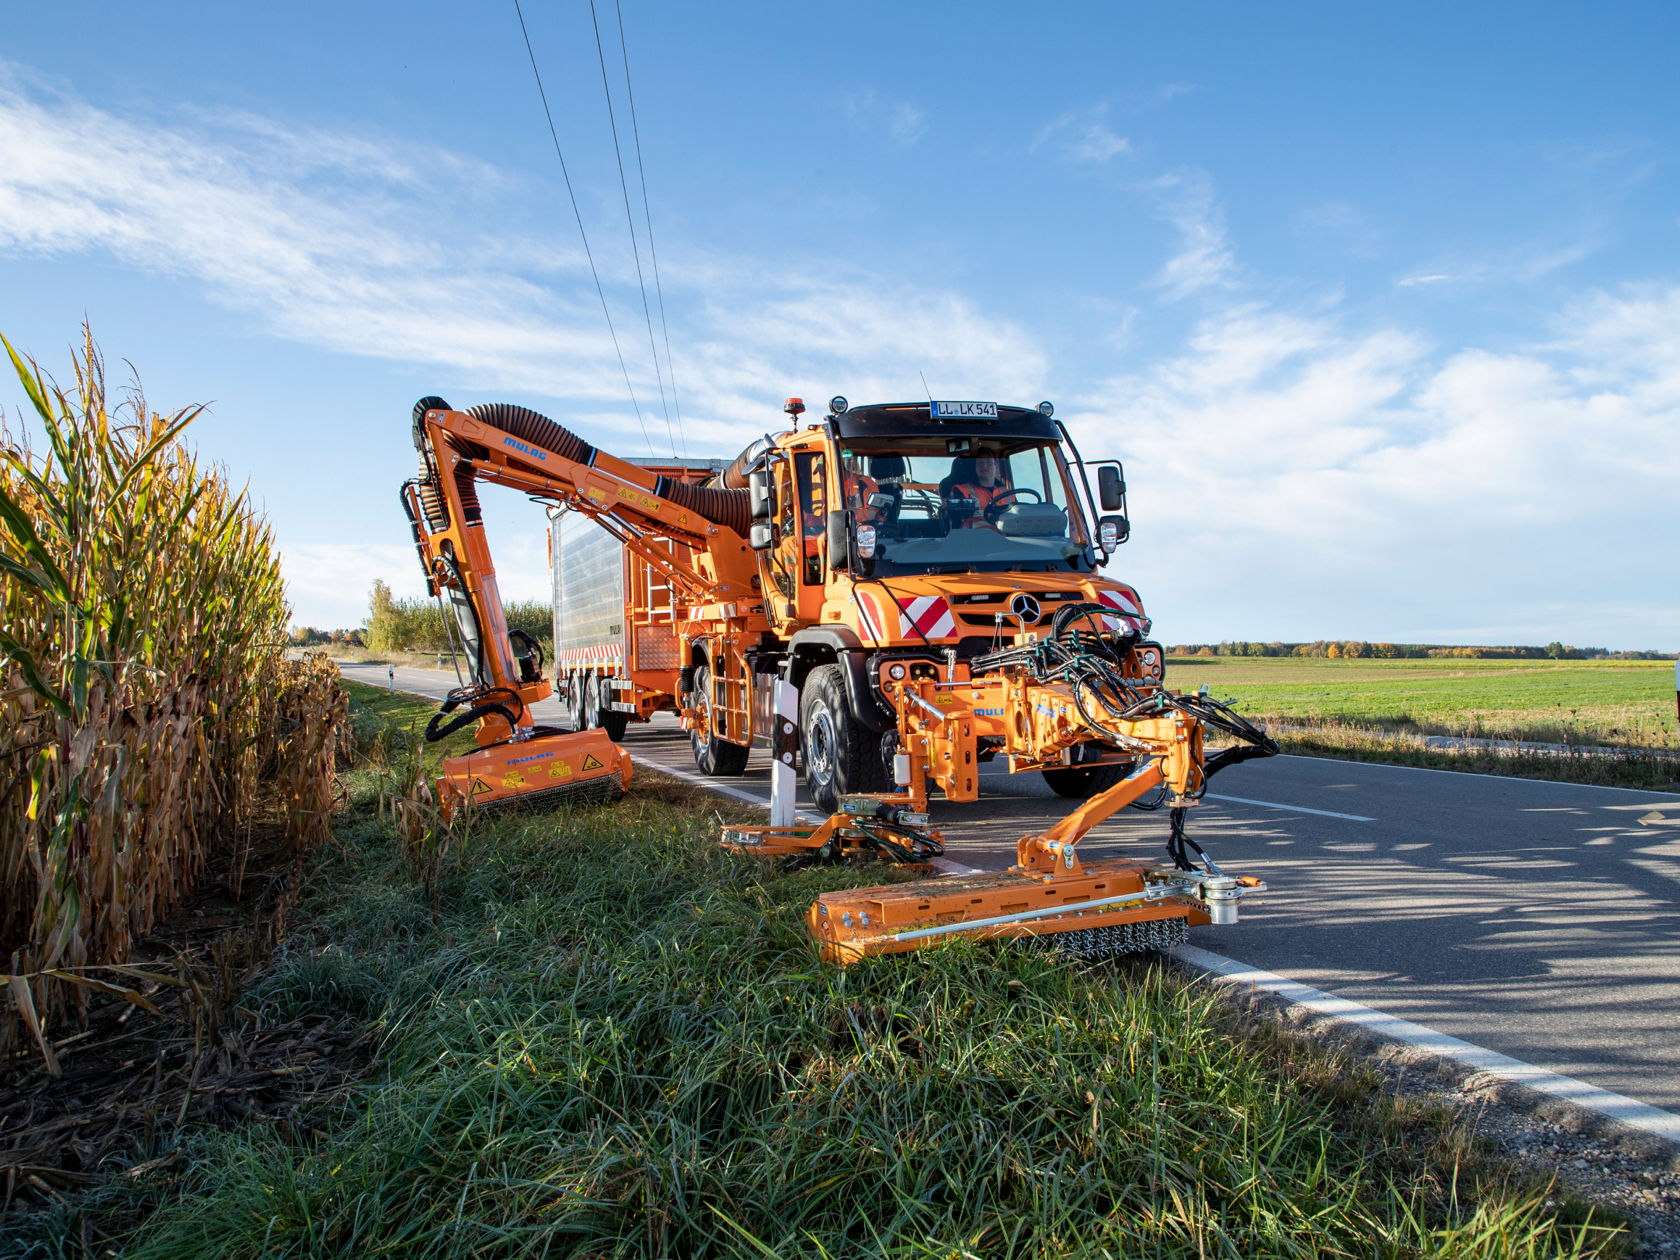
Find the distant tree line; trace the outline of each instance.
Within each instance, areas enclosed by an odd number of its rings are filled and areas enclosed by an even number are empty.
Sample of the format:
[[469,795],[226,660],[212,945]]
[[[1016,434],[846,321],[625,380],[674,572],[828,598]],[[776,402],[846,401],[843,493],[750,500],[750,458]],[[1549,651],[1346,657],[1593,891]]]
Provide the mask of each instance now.
[[[362,636],[368,649],[375,651],[447,652],[451,650],[451,629],[444,610],[437,600],[425,598],[395,598],[386,583],[376,580],[370,594],[369,620]],[[545,654],[552,660],[552,610],[546,602],[534,601],[505,602],[503,610],[509,630],[520,630],[541,644]]]
[[1169,648],[1172,655],[1215,657],[1309,657],[1331,659],[1416,659],[1429,658],[1582,660],[1587,659],[1646,660],[1675,659],[1675,654],[1646,650],[1613,652],[1603,647],[1574,647],[1554,641],[1542,647],[1523,645],[1493,646],[1418,644],[1399,644],[1384,642],[1318,640],[1301,643],[1242,641],[1226,641],[1208,644],[1181,644]]
[[323,646],[333,644],[356,646],[364,646],[364,632],[361,628],[349,629],[322,630],[311,626],[295,627],[289,632],[288,643],[294,646]]

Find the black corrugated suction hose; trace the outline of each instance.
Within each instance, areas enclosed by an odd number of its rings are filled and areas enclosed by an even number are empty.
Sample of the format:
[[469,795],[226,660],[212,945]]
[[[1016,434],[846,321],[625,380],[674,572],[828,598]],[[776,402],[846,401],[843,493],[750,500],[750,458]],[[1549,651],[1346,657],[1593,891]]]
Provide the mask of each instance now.
[[695,512],[703,518],[743,536],[747,534],[750,524],[750,516],[747,491],[743,489],[722,489],[684,483],[660,476],[654,493]]
[[[467,414],[526,443],[556,453],[571,461],[592,464],[598,449],[564,427],[537,412],[517,405],[498,403],[469,408]],[[661,476],[653,492],[692,511],[709,521],[744,535],[750,525],[746,490],[711,488],[689,484]],[[467,497],[463,488],[463,503]]]
[[[496,402],[470,408],[464,413],[525,443],[553,452],[571,461],[592,465],[598,449],[556,422],[523,406]],[[750,523],[747,491],[743,489],[703,487],[660,476],[653,493],[689,509],[705,519],[744,536]],[[481,516],[474,479],[469,468],[456,466],[456,484],[467,521],[478,522]],[[421,423],[427,410],[451,410],[443,399],[430,395],[414,404],[415,445],[425,453]]]

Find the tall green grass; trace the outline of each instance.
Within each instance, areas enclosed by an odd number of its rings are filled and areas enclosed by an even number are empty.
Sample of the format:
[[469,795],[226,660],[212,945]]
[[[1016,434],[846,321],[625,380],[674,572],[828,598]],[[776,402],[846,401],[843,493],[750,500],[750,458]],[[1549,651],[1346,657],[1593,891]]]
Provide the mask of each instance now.
[[338,831],[342,848],[321,873],[311,922],[249,999],[273,1019],[320,1011],[380,1027],[379,1069],[349,1106],[319,1109],[288,1136],[267,1124],[197,1141],[160,1190],[165,1202],[126,1252],[135,1258],[282,1256],[1454,1256],[1501,1257],[1577,1254],[1603,1235],[1557,1227],[1540,1193],[1491,1174],[1438,1114],[1383,1109],[1368,1075],[1247,1026],[1212,995],[1156,966],[1082,968],[1011,946],[962,943],[840,971],[818,963],[800,917],[818,891],[871,876],[824,869],[788,875],[719,851],[705,807],[644,784],[621,805],[482,825],[446,872],[423,875],[366,807]]

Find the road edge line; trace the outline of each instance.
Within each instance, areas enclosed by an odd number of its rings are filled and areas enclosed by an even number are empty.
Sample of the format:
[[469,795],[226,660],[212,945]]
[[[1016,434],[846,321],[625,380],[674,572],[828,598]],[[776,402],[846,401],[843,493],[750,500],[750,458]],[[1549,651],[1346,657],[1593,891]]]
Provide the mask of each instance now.
[[1289,1022],[1297,1021],[1351,1040],[1353,1049],[1380,1060],[1397,1057],[1455,1081],[1461,1088],[1532,1113],[1572,1131],[1615,1141],[1645,1158],[1666,1158],[1672,1167],[1680,1168],[1680,1115],[1506,1055],[1187,943],[1169,951],[1174,961],[1207,979],[1280,1010]]

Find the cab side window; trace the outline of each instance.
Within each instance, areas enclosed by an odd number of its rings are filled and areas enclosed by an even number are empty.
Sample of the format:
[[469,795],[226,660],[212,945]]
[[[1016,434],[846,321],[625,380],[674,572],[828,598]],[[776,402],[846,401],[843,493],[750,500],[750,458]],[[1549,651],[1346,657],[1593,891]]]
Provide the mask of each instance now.
[[795,455],[794,462],[803,549],[802,582],[806,585],[822,585],[824,581],[822,552],[827,520],[826,463],[822,452],[802,452]]

